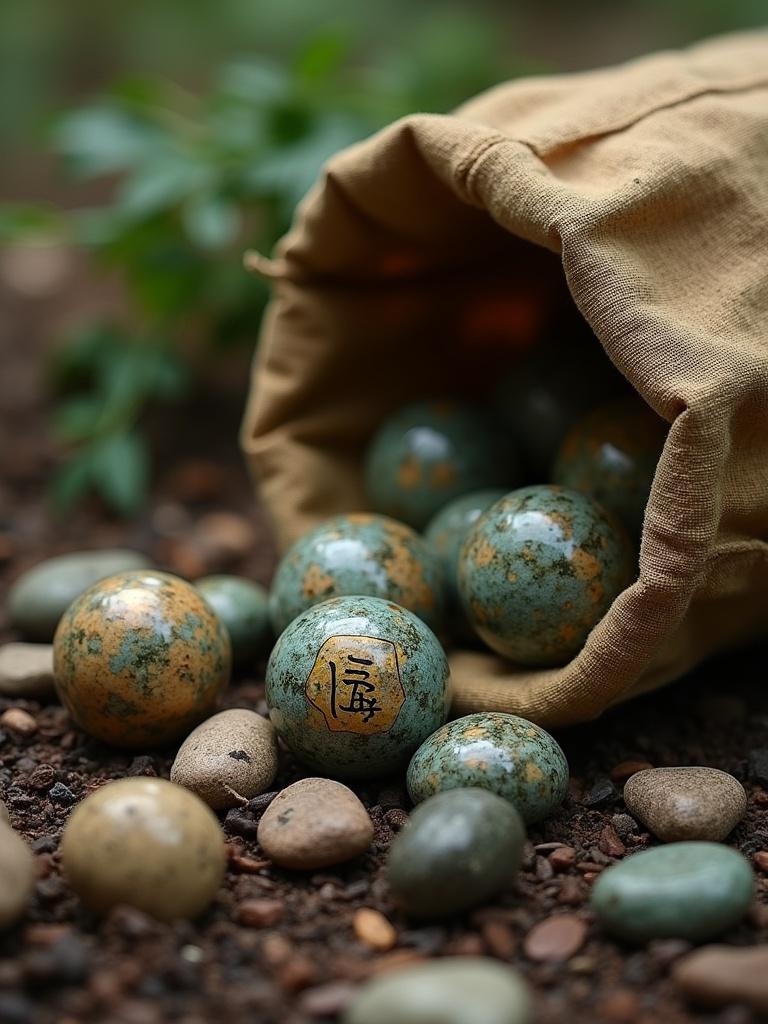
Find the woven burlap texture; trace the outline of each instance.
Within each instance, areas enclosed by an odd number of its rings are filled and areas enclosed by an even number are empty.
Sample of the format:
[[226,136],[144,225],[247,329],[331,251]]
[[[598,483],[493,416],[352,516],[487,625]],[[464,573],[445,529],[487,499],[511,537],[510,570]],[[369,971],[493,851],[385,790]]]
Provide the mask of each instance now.
[[514,296],[545,302],[553,267],[613,363],[670,428],[650,496],[641,544],[638,580],[619,596],[572,663],[552,670],[520,670],[489,654],[461,650],[452,656],[454,713],[495,710],[517,713],[546,725],[565,725],[593,718],[610,705],[674,679],[709,655],[768,632],[768,32],[715,39],[682,52],[659,53],[621,66],[586,73],[522,80],[498,86],[448,116],[411,115],[332,159],[270,261],[253,255],[253,268],[274,280],[274,295],[263,324],[242,436],[244,450],[282,547],[330,513],[367,507],[361,481],[361,455],[377,423],[403,401],[437,392],[464,370],[468,381],[484,359],[465,327],[469,301],[485,307]]

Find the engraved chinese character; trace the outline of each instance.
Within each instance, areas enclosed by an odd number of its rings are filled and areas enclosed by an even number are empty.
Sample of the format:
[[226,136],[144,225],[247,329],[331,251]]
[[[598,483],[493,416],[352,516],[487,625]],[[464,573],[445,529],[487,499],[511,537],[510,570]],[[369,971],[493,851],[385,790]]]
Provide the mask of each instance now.
[[[375,684],[369,682],[370,673],[365,669],[353,666],[373,666],[373,660],[349,655],[346,660],[348,664],[344,670],[340,681],[341,685],[348,688],[347,703],[337,705],[338,690],[337,673],[337,664],[333,661],[328,661],[331,677],[331,713],[334,718],[338,720],[338,711],[362,715],[362,722],[366,723],[378,712],[382,710],[375,695],[376,691]],[[361,678],[349,678],[357,676]]]

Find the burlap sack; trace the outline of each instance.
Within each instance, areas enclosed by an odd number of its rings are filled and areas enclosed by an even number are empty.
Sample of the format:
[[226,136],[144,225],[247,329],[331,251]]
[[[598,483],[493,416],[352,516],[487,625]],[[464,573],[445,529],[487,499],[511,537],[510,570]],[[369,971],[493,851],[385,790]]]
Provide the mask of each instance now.
[[500,338],[514,346],[527,337],[564,283],[614,365],[671,427],[650,496],[640,552],[638,581],[618,597],[577,658],[563,668],[519,671],[491,654],[458,651],[452,659],[456,713],[503,709],[552,726],[584,721],[615,703],[676,678],[708,655],[768,631],[768,33],[758,32],[712,41],[683,52],[663,53],[607,70],[518,81],[493,89],[449,116],[412,115],[332,159],[270,262],[254,255],[254,269],[274,279],[275,295],[263,328],[241,440],[282,546],[334,511],[366,508],[361,481],[361,455],[380,418],[408,399],[474,387],[494,371]]

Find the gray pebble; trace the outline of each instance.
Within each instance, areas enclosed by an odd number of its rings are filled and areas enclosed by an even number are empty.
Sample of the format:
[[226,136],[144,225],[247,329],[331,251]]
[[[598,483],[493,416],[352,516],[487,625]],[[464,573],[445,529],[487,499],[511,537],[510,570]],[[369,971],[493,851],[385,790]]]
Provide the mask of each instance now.
[[747,798],[743,787],[734,777],[723,771],[707,767],[692,766],[648,769],[635,773],[624,786],[624,800],[628,810],[660,839],[665,842],[696,840],[722,841],[746,814]]
[[0,694],[9,697],[27,699],[46,698],[54,694],[53,665],[53,648],[51,644],[9,643],[0,647]]
[[247,804],[248,800],[267,790],[274,780],[278,766],[278,756],[276,732],[270,721],[253,711],[245,709],[231,709],[216,714],[194,729],[181,745],[170,772],[171,781],[194,792],[211,807],[218,810]]
[[533,1019],[530,999],[526,983],[514,969],[490,959],[470,957],[448,957],[391,971],[366,983],[348,1007],[342,1018],[342,1024],[475,1024],[527,1024]]
[[7,601],[11,623],[29,639],[48,642],[52,639],[60,618],[70,603],[92,584],[118,572],[152,567],[152,562],[144,554],[125,549],[106,549],[96,551],[74,552],[49,559],[35,566],[17,580],[9,590]]
[[264,853],[277,864],[283,867],[304,870],[322,868],[349,860],[365,852],[373,839],[373,824],[363,804],[349,788],[338,782],[321,778],[306,778],[281,791],[265,811],[259,823],[257,836]]
[[521,865],[526,834],[520,815],[510,803],[496,794],[481,788],[462,788],[445,791],[427,799],[415,809],[406,828],[399,833],[391,845],[386,873],[395,900],[409,916],[421,918],[446,917],[477,905],[512,884]]

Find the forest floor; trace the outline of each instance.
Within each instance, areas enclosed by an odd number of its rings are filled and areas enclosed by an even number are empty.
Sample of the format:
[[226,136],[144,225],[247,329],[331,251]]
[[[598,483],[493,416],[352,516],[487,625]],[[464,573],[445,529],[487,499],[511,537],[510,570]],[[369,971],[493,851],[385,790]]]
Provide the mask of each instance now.
[[[231,855],[225,884],[208,912],[197,922],[162,925],[129,908],[119,908],[101,921],[84,912],[60,875],[57,848],[72,805],[104,781],[131,775],[168,775],[173,751],[121,754],[79,734],[60,706],[16,701],[36,718],[38,732],[26,738],[0,733],[0,796],[7,801],[14,827],[33,845],[40,873],[27,917],[0,938],[0,1024],[159,1024],[163,1022],[296,1024],[335,1017],[364,979],[386,970],[447,954],[476,954],[499,958],[521,969],[534,991],[538,1024],[610,1022],[614,1024],[751,1024],[752,1012],[740,1005],[703,1013],[690,1008],[675,989],[669,967],[690,948],[681,941],[659,941],[641,949],[624,946],[603,935],[588,911],[589,886],[608,864],[655,841],[622,816],[621,785],[626,762],[663,765],[709,765],[729,771],[746,785],[750,810],[728,842],[749,857],[768,848],[768,780],[754,771],[768,745],[768,698],[765,649],[720,658],[679,684],[613,711],[597,722],[558,733],[573,772],[569,796],[554,818],[531,830],[523,871],[515,888],[495,902],[446,924],[414,926],[394,910],[381,874],[388,847],[410,810],[403,775],[356,787],[376,824],[375,843],[360,861],[318,874],[292,874],[265,863],[255,838],[261,804],[222,817]],[[224,569],[267,582],[275,560],[263,517],[255,505],[235,441],[246,383],[166,414],[151,505],[135,522],[121,523],[94,501],[62,523],[50,515],[45,490],[57,458],[48,435],[42,352],[46,303],[8,293],[0,320],[0,643],[15,638],[1,609],[8,584],[36,561],[67,550],[122,545],[146,551],[163,567],[191,576]],[[588,926],[583,946],[565,962],[535,962],[526,955],[525,936],[539,920],[563,912],[583,918]],[[759,874],[755,902],[747,918],[720,940],[740,947],[768,941],[768,878]],[[377,908],[391,920],[398,934],[393,949],[377,952],[354,934],[353,915],[361,907]],[[234,681],[221,704],[264,709],[262,665]],[[210,513],[235,516],[241,540],[227,548]],[[575,849],[573,866],[554,870],[549,855],[558,843]],[[286,752],[275,789],[302,776]],[[246,899],[262,901],[258,924],[239,910]]]

